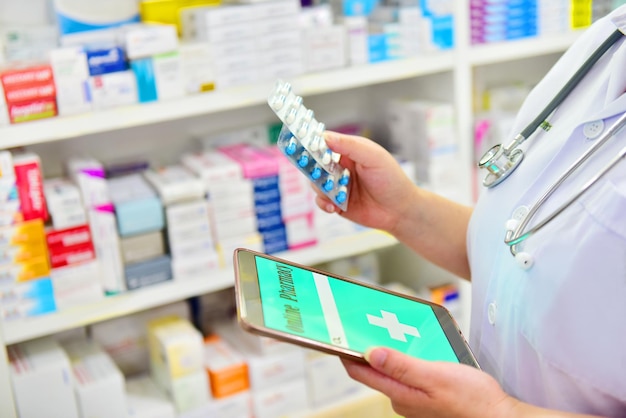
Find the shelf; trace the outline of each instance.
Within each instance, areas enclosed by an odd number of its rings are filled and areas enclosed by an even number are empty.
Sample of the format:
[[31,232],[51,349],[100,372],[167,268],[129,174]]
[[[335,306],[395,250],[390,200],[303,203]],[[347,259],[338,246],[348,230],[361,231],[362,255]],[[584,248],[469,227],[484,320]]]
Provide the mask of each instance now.
[[542,37],[527,38],[496,43],[472,46],[469,56],[470,64],[476,66],[494,64],[562,52],[566,50],[584,31],[571,31],[566,33],[541,36]]
[[[5,344],[8,345],[122,316],[192,297],[224,289],[233,286],[233,277],[232,268],[207,272],[206,278],[164,283],[106,298],[96,303],[69,309],[56,313],[3,323],[4,328],[3,335]],[[302,264],[312,265],[388,247],[398,243],[391,235],[375,230],[367,230],[355,235],[338,238],[330,242],[295,251],[289,251],[275,255]]]
[[[0,147],[7,148],[30,145],[78,137],[86,135],[175,120],[183,118],[244,108],[265,103],[275,81],[271,80],[257,84],[232,88],[193,95],[176,100],[133,105],[76,115],[59,117],[0,127]],[[306,96],[338,91],[447,71],[451,71],[453,67],[453,56],[451,52],[439,52],[420,57],[338,69],[330,71],[302,75],[289,80],[299,96]]]

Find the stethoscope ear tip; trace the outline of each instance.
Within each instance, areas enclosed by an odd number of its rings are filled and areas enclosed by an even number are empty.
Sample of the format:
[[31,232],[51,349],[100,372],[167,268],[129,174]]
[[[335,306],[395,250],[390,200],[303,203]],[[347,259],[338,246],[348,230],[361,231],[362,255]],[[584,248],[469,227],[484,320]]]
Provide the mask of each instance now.
[[519,253],[515,254],[515,259],[518,264],[522,269],[526,270],[530,269],[533,265],[534,263],[534,259],[529,253],[525,252],[517,252]]

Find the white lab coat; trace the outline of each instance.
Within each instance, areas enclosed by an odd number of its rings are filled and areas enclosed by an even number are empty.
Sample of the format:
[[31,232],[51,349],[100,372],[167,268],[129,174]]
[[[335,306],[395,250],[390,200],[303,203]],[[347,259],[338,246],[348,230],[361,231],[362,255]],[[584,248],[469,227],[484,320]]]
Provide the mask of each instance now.
[[[517,264],[504,242],[505,224],[517,208],[532,205],[538,198],[594,140],[597,133],[608,128],[613,120],[626,111],[626,43],[623,38],[606,53],[549,120],[553,126],[549,132],[540,131],[521,146],[528,153],[517,170],[506,180],[495,188],[484,191],[476,206],[468,231],[468,247],[472,278],[472,310],[470,344],[482,368],[495,377],[509,394],[532,404],[562,410],[626,417],[626,160],[622,162],[575,203],[553,221],[521,245],[521,249],[532,256],[535,264],[527,271]],[[513,134],[521,131],[546,105],[582,63],[617,27],[611,18],[626,17],[626,6],[622,6],[587,30],[529,95],[517,118]],[[626,128],[606,144],[546,202],[531,223],[531,227],[564,202],[626,145]],[[512,137],[502,139],[507,144]]]

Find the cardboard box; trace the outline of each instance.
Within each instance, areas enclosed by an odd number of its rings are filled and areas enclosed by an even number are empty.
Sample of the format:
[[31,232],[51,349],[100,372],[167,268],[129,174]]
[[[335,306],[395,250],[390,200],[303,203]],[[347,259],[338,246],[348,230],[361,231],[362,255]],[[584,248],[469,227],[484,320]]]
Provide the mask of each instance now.
[[13,387],[15,403],[19,416],[23,418],[36,418],[49,415],[52,410],[60,417],[73,418],[79,418],[74,392],[72,372],[69,360],[64,351],[54,338],[47,337],[18,344],[7,348],[9,360],[9,371]]

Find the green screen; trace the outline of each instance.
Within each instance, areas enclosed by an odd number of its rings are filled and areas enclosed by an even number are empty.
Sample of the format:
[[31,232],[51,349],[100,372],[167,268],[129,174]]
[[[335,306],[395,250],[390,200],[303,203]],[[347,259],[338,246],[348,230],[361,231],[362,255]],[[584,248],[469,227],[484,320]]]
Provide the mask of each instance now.
[[256,260],[264,320],[267,327],[359,352],[364,352],[372,346],[387,346],[421,359],[459,362],[434,313],[430,306],[348,282],[256,256]]

